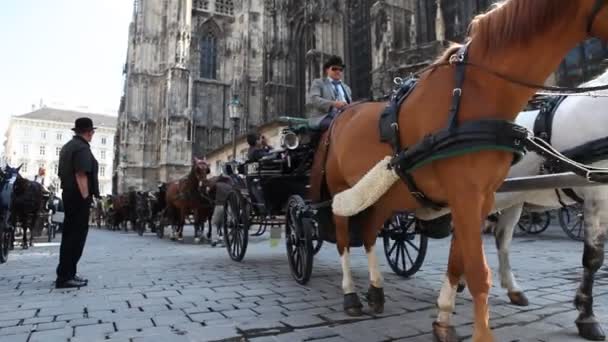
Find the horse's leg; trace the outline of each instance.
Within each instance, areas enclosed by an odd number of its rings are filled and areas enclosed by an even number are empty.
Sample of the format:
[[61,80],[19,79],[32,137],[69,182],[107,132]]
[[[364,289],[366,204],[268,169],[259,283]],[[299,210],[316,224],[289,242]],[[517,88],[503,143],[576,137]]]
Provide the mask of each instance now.
[[350,245],[348,227],[349,217],[334,216],[335,227],[336,231],[336,243],[339,255],[340,255],[343,275],[342,286],[344,297],[344,301],[343,305],[345,313],[351,316],[362,316],[362,305],[358,296],[355,291],[350,266],[350,258],[349,253]]
[[[473,342],[489,342],[494,340],[489,324],[489,309],[488,298],[491,285],[491,274],[485,258],[481,230],[484,221],[494,204],[494,194],[456,186],[457,192],[448,194],[448,200],[452,211],[452,215],[455,228],[454,233],[457,240],[456,246],[459,246],[464,266],[464,272],[466,283],[473,298],[474,306],[474,325]],[[458,279],[450,279],[451,284],[457,285]]]
[[22,230],[23,234],[22,241],[22,249],[28,249],[29,247],[27,237],[28,224],[27,220],[27,216],[22,219]]
[[200,237],[204,235],[204,227],[201,227],[199,220],[199,216],[200,216],[199,210],[195,210],[194,213],[194,237],[195,235],[194,241],[195,243],[199,243],[201,239]]
[[574,302],[575,306],[579,312],[579,316],[576,320],[579,335],[587,339],[596,341],[605,339],[605,334],[593,311],[593,295],[592,293],[595,273],[602,266],[604,259],[604,244],[606,236],[606,231],[600,221],[601,209],[608,208],[608,201],[586,196],[584,204],[584,223],[585,231],[584,251],[582,261],[584,268],[581,284],[576,294]]
[[529,302],[523,291],[517,283],[511,269],[509,255],[509,250],[513,235],[514,229],[521,215],[523,204],[519,204],[510,208],[503,210],[500,215],[496,224],[494,233],[498,252],[499,262],[499,271],[502,288],[507,289],[510,302],[515,305],[522,306],[528,306]]
[[384,311],[385,298],[383,288],[383,278],[379,269],[379,265],[375,249],[375,245],[378,235],[378,231],[382,226],[387,217],[377,206],[369,209],[363,226],[362,224],[364,245],[368,261],[368,265],[370,280],[370,284],[367,295],[368,305],[373,312],[379,314]]
[[454,236],[451,241],[447,273],[437,301],[438,313],[437,318],[433,325],[433,330],[436,341],[445,342],[459,341],[458,336],[452,324],[451,320],[455,307],[455,301],[458,290],[459,283],[464,273],[464,267],[461,248]]

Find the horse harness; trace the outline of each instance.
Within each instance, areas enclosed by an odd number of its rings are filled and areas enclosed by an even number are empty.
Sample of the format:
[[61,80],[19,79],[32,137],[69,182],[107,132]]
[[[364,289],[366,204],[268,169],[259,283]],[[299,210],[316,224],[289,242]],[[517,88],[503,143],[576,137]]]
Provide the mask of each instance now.
[[410,147],[402,147],[400,142],[399,121],[399,109],[403,103],[412,92],[418,82],[418,78],[411,78],[403,81],[391,99],[380,117],[379,126],[381,142],[390,143],[393,150],[393,157],[389,165],[406,184],[412,196],[423,206],[438,210],[448,205],[434,201],[425,195],[417,186],[411,174],[415,170],[437,160],[449,158],[483,150],[495,150],[511,152],[514,156],[514,163],[520,160],[525,153],[524,142],[528,136],[528,131],[524,128],[509,121],[490,119],[482,119],[458,123],[458,115],[463,92],[462,88],[465,80],[468,45],[464,45],[459,50],[449,61],[455,65],[455,86],[452,93],[452,99],[448,119],[448,126],[438,132],[425,136],[421,141]]
[[[602,160],[606,160],[608,155],[608,136],[602,138],[596,139],[561,152],[564,156],[577,162],[583,164],[591,164]],[[553,96],[544,100],[542,104],[538,115],[534,123],[533,131],[535,136],[540,138],[550,144],[552,137],[552,125],[555,114],[559,106],[568,96]],[[547,171],[551,173],[563,172],[562,164],[549,158],[541,167],[541,171]],[[584,203],[583,199],[575,193],[573,189],[569,188],[561,189],[565,195],[578,203]],[[559,189],[555,189],[560,204],[565,205],[561,199]]]

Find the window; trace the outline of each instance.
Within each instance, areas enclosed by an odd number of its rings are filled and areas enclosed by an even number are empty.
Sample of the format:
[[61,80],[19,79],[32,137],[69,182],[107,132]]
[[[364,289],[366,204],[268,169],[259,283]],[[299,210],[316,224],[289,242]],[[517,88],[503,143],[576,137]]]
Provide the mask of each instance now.
[[22,129],[23,135],[23,136],[28,137],[29,135],[29,129],[25,128]]
[[60,156],[61,148],[62,147],[56,147],[56,156]]
[[103,150],[100,152],[100,158],[103,160],[107,159],[106,158],[106,152],[107,151]]
[[23,163],[23,164],[20,170],[20,173],[27,173],[28,169],[27,171],[27,163]]
[[60,133],[59,131],[56,135],[56,139],[59,141],[62,141],[63,140],[62,135],[61,131]]
[[200,44],[201,57],[200,66],[200,76],[204,78],[215,79],[218,77],[216,72],[217,66],[217,40],[216,36],[212,33],[208,31],[203,37]]
[[45,155],[45,147],[46,146],[42,145],[40,147],[40,155],[43,156]]
[[58,164],[54,164],[53,167],[53,174],[56,175],[58,174]]
[[234,13],[234,4],[232,0],[216,0],[215,7],[216,12],[224,14],[233,15]]
[[46,139],[47,137],[47,131],[43,131],[45,130],[41,131],[41,139]]
[[107,143],[107,139],[106,137],[102,137],[101,139],[101,143],[102,145],[106,145]]
[[24,144],[23,147],[23,154],[26,155],[29,153],[29,146],[28,144]]
[[187,124],[187,134],[186,141],[191,141],[192,139],[192,123],[189,121]]
[[103,164],[101,167],[100,165],[99,174],[102,177],[106,176],[105,175],[105,167]]

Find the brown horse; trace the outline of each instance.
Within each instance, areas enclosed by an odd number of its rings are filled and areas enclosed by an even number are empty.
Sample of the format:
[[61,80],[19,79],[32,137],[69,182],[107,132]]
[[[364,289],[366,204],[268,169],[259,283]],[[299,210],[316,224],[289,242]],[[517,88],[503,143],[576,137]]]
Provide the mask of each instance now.
[[[40,235],[41,231],[36,231],[36,228],[42,228],[38,223],[40,211],[45,209],[46,201],[43,197],[43,192],[42,185],[36,182],[23,178],[19,174],[14,183],[10,209],[10,216],[13,228],[20,222],[23,233],[22,249],[27,249],[33,245],[33,237]],[[28,243],[27,234],[28,229],[31,233],[31,239]]]
[[[534,93],[535,89],[519,86],[482,68],[488,69],[517,80],[542,84],[557,67],[568,51],[591,35],[608,40],[608,1],[602,0],[508,0],[487,13],[476,17],[471,25],[468,61],[483,67],[466,67],[466,78],[460,90],[455,90],[455,69],[448,64],[423,72],[417,86],[399,109],[399,134],[402,145],[411,147],[428,135],[446,128],[448,124],[448,113],[454,92],[461,92],[462,99],[458,113],[458,123],[486,118],[512,121]],[[454,231],[447,272],[450,285],[455,289],[463,276],[474,300],[474,342],[494,341],[489,324],[489,310],[488,299],[491,277],[486,261],[480,231],[483,221],[494,206],[494,194],[505,178],[513,159],[513,154],[497,150],[485,150],[432,162],[412,173],[418,188],[434,201],[447,203],[452,213]],[[312,200],[321,201],[352,188],[385,157],[394,155],[390,146],[381,142],[377,128],[380,115],[387,103],[366,103],[350,107],[337,117],[316,153],[311,180]],[[362,230],[363,243],[368,257],[371,284],[368,299],[372,310],[383,311],[382,277],[379,271],[374,248],[379,229],[395,211],[410,210],[421,216],[433,212],[418,203],[403,182],[396,182],[354,220]],[[349,217],[334,215],[338,251],[341,257],[343,274],[344,308],[351,315],[361,315],[361,304],[353,286],[349,262]],[[444,342],[458,339],[448,318],[454,307],[454,298],[439,298],[439,318],[434,325],[436,337]],[[447,62],[460,47],[452,47],[438,61]],[[323,183],[327,185],[328,197],[320,196]],[[378,168],[381,182],[388,171]]]
[[206,161],[195,157],[193,163],[190,173],[185,177],[168,185],[166,195],[166,208],[165,215],[171,222],[173,226],[173,240],[176,234],[179,241],[183,240],[183,227],[187,216],[193,212],[196,225],[202,222],[204,223],[211,216],[213,209],[213,204],[211,199],[208,195],[208,183],[207,176],[210,172],[209,166]]

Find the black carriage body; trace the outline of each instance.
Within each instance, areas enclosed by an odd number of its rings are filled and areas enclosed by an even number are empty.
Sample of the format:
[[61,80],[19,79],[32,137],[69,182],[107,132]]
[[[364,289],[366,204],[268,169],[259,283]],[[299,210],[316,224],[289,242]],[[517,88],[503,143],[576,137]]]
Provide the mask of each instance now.
[[288,198],[292,195],[299,195],[307,200],[308,196],[310,167],[314,152],[311,147],[305,145],[293,150],[276,151],[256,162],[249,162],[243,165],[245,180],[246,194],[253,208],[255,216],[279,216],[284,214]]

